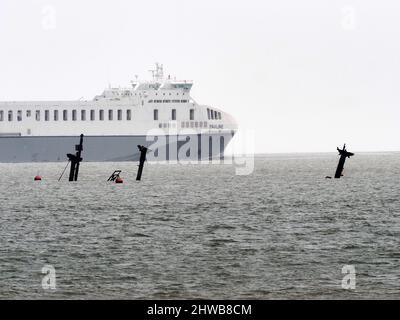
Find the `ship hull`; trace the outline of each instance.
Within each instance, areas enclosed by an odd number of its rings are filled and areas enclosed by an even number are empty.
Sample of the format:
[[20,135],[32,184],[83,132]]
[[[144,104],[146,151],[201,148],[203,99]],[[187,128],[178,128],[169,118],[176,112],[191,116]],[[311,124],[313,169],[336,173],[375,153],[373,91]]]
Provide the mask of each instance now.
[[[208,160],[222,159],[224,155],[224,151],[229,142],[233,138],[234,132],[220,132],[218,133],[192,134],[183,135],[179,136],[175,135],[171,135],[151,137],[143,135],[111,136],[85,136],[84,139],[82,156],[84,161],[96,162],[117,161],[138,161],[139,157],[139,153],[137,145],[143,145],[151,149],[148,156],[149,161],[179,161]],[[0,137],[0,163],[50,162],[62,162],[67,160],[66,153],[75,153],[75,145],[79,143],[79,136],[11,136],[9,137]]]

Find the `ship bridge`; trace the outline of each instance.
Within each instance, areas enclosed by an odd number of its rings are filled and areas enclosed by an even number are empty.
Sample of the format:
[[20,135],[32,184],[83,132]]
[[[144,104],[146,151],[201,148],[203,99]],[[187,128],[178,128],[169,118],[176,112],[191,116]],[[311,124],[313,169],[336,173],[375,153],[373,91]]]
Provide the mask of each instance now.
[[161,95],[176,93],[184,93],[188,96],[193,85],[193,82],[189,80],[180,80],[172,79],[169,75],[165,80],[164,77],[163,65],[156,64],[156,70],[151,70],[153,78],[151,81],[140,81],[137,79],[131,82],[131,88],[120,88],[122,87],[114,88],[110,87],[104,90],[102,94],[94,97],[94,101],[103,100],[120,100],[124,98],[129,98],[135,96],[146,96],[154,94],[157,95],[159,91]]

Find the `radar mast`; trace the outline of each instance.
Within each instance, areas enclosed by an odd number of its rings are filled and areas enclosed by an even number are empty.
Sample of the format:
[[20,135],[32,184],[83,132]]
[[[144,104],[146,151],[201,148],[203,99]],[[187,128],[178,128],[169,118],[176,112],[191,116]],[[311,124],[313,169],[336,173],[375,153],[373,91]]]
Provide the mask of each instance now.
[[163,66],[163,64],[155,63],[155,67],[157,68],[148,71],[152,73],[153,82],[154,81],[159,82],[163,81],[164,77]]

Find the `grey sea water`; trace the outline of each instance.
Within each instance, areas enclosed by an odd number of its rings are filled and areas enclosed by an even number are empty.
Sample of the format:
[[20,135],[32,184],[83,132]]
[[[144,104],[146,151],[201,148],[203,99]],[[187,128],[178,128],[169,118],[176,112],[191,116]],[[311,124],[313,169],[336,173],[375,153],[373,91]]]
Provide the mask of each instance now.
[[[235,175],[235,165],[178,165],[146,164],[141,183],[135,181],[136,163],[82,163],[79,182],[56,181],[64,167],[63,163],[33,164],[0,164],[0,299],[84,299],[189,298],[268,299],[283,298],[308,299],[325,298],[329,299],[400,298],[400,153],[359,154],[347,161],[343,179],[325,179],[326,174],[333,176],[339,156],[333,154],[297,154],[256,157],[254,173],[243,176]],[[353,265],[356,271],[356,290],[342,290],[343,265]],[[52,265],[56,271],[56,290],[42,289],[43,265]],[[123,169],[124,184],[106,183],[107,179],[114,169]],[[43,181],[34,183],[33,178],[38,173],[43,176]]]

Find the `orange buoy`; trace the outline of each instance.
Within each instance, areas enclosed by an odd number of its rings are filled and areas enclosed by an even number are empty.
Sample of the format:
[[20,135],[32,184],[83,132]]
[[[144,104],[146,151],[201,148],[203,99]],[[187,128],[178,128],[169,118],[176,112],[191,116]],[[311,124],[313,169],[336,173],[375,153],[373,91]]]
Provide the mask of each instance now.
[[41,181],[42,179],[42,177],[38,175],[34,177],[34,181]]
[[115,181],[115,183],[123,183],[123,179],[121,177],[117,177]]

